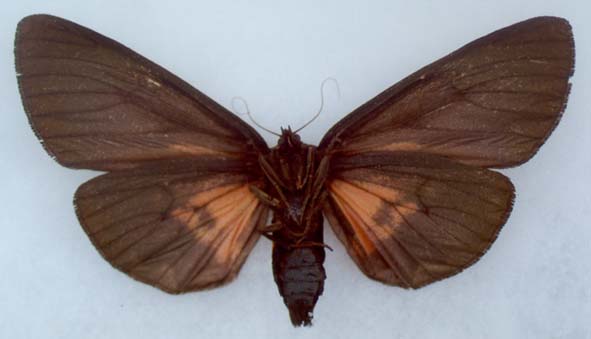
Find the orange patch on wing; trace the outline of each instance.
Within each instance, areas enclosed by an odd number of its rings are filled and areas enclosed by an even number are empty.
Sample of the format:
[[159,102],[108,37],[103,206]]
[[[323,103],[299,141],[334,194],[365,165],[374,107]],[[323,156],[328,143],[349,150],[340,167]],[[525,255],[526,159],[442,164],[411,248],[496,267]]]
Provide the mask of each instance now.
[[[194,248],[195,252],[200,254],[191,270],[199,273],[191,283],[183,283],[188,285],[195,284],[202,286],[225,279],[235,268],[236,263],[243,255],[249,239],[255,231],[261,213],[259,200],[249,191],[248,183],[240,185],[228,185],[195,194],[189,201],[189,205],[178,209],[172,212],[176,219],[187,227],[199,248]],[[168,284],[175,286],[179,283],[176,279],[187,275],[185,265],[180,265],[168,271],[162,279]]]
[[187,144],[171,144],[168,149],[178,152],[182,154],[199,155],[232,155],[229,153],[214,149],[197,145],[195,144],[185,143]]
[[195,207],[202,206],[211,202],[215,200],[220,197],[223,197],[227,195],[231,195],[228,193],[237,189],[242,185],[238,184],[233,185],[228,185],[215,188],[200,192],[192,196],[188,201],[188,206]]
[[[329,183],[329,187],[338,206],[346,217],[350,222],[356,235],[363,247],[365,252],[369,254],[376,251],[376,244],[382,240],[393,238],[397,228],[391,225],[399,225],[403,222],[402,215],[398,213],[388,213],[390,224],[380,224],[379,219],[384,200],[379,196],[371,193],[356,185],[340,180],[335,180]],[[371,188],[380,188],[384,191],[381,194],[389,197],[394,200],[400,193],[377,186]],[[407,209],[404,211],[413,211]]]
[[[350,220],[356,234],[366,250],[367,254],[376,249],[374,241],[390,239],[395,235],[397,228],[406,223],[405,219],[417,212],[418,208],[417,204],[406,198],[406,195],[397,190],[366,182],[355,181],[347,182],[340,180],[334,180],[328,185],[337,204],[348,220]],[[382,218],[387,218],[387,223],[379,222]]]

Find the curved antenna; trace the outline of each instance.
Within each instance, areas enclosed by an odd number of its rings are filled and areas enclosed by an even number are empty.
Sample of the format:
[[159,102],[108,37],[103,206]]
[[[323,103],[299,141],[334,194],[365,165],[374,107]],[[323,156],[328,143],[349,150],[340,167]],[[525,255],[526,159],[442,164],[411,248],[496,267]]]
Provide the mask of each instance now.
[[340,89],[337,80],[331,77],[328,77],[322,81],[320,89],[321,95],[321,102],[320,107],[317,113],[307,122],[302,126],[294,131],[294,133],[297,133],[310,124],[320,115],[323,109],[324,105],[324,89],[326,84],[329,80],[333,82],[334,83],[337,90],[337,94],[340,99],[341,94],[340,93]]
[[246,113],[251,121],[257,126],[267,132],[279,137],[281,137],[281,135],[273,131],[266,128],[258,123],[252,116],[249,109],[247,102],[241,97],[236,96],[232,98],[232,107],[235,112],[239,112],[238,111],[235,106],[235,100],[239,100],[243,103],[246,108]]

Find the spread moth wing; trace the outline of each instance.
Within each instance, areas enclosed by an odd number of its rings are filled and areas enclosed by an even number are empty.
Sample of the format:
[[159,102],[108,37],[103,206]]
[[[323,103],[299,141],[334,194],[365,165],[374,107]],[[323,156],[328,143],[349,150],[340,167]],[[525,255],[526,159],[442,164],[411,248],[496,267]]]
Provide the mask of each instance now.
[[49,153],[61,164],[68,167],[113,171],[148,166],[157,161],[192,158],[236,160],[247,164],[249,158],[256,159],[258,152],[267,152],[267,146],[258,133],[227,110],[174,75],[120,44],[93,31],[63,19],[46,15],[35,15],[24,18],[18,25],[15,45],[16,67],[22,100],[31,125]]
[[566,104],[574,61],[574,44],[570,26],[565,19],[551,17],[538,17],[507,27],[477,40],[411,75],[356,110],[335,125],[324,137],[318,151],[332,160],[326,185],[329,193],[324,210],[333,229],[363,272],[373,278],[389,284],[416,288],[459,272],[479,259],[492,243],[509,215],[513,197],[513,187],[507,178],[485,168],[515,166],[531,158],[555,127]]
[[260,235],[259,229],[267,222],[269,209],[250,190],[252,185],[261,185],[260,177],[240,171],[215,171],[193,162],[182,163],[176,162],[101,175],[81,185],[75,195],[75,206],[80,223],[94,245],[104,258],[115,267],[136,279],[171,293],[179,293],[219,286],[230,281],[235,277]]
[[413,151],[446,156],[467,164],[500,168],[518,165],[532,157],[553,130],[560,118],[565,106],[569,90],[569,77],[573,74],[574,58],[574,43],[570,25],[565,19],[552,17],[538,17],[521,22],[492,33],[473,42],[407,77],[357,109],[338,123],[325,135],[319,147],[327,153],[345,156],[375,151]]
[[329,196],[324,211],[337,236],[345,245],[349,253],[364,273],[373,279],[407,288],[417,288],[457,273],[477,260],[490,246],[508,217],[513,202],[514,192],[511,182],[503,175],[486,169],[465,165],[440,156],[423,154],[418,152],[388,152],[359,155],[348,158],[338,158],[333,161],[331,179],[328,183]]
[[172,171],[168,168],[154,168],[110,173],[95,178],[80,186],[75,196],[78,217],[84,229],[97,249],[111,264],[134,278],[171,293],[177,293],[214,287],[230,281],[234,278],[261,233],[256,230],[267,222],[268,210],[251,192],[247,183],[251,178],[239,173],[223,173],[199,172],[199,168],[189,165]]
[[269,152],[265,142],[254,130],[234,115],[174,75],[120,44],[93,31],[63,19],[46,15],[34,15],[23,19],[18,25],[15,52],[19,86],[24,106],[32,126],[48,152],[62,165],[73,168],[85,168],[112,172],[91,180],[80,187],[76,194],[75,203],[80,222],[98,251],[114,266],[137,279],[172,293],[176,293],[215,286],[232,280],[258,237],[257,225],[266,222],[268,211],[249,190],[250,185],[257,185],[262,177],[257,165],[258,154]]

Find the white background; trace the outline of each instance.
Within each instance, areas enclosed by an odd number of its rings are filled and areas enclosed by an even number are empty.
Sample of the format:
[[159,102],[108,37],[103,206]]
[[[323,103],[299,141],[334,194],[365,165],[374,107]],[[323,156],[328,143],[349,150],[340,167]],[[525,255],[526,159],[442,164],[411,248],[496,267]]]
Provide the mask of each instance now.
[[[464,338],[591,338],[591,97],[591,9],[587,1],[452,1],[340,1],[299,1],[279,6],[276,1],[218,1],[210,3],[162,1],[12,1],[3,3],[0,14],[0,270],[0,338]],[[317,304],[313,328],[293,329],[271,275],[271,243],[260,240],[236,281],[220,289],[174,297],[126,277],[101,258],[80,228],[71,201],[76,187],[98,173],[64,169],[46,155],[28,125],[17,90],[13,57],[13,40],[16,24],[22,17],[35,13],[49,13],[67,18],[116,39],[172,71],[228,108],[233,96],[245,97],[259,122],[277,131],[280,126],[300,126],[318,110],[320,82],[328,76],[338,79],[343,94],[339,100],[328,85],[324,113],[301,134],[306,142],[316,143],[333,123],[399,79],[474,39],[505,26],[538,15],[564,16],[572,22],[576,43],[576,68],[568,108],[559,126],[534,159],[519,168],[502,171],[514,181],[517,193],[513,214],[492,248],[477,264],[456,276],[413,292],[370,281],[357,269],[327,226],[326,241],[336,250],[327,254],[325,292]],[[263,132],[268,143],[275,144],[275,137]]]

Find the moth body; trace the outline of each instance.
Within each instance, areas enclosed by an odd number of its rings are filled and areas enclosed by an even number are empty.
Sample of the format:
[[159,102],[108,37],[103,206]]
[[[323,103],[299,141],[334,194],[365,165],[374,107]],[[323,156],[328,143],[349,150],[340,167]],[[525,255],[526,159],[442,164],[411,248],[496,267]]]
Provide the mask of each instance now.
[[323,266],[324,258],[322,203],[326,197],[322,193],[329,159],[317,160],[316,147],[301,143],[299,136],[289,129],[283,129],[277,146],[267,155],[259,158],[260,167],[265,175],[265,185],[263,190],[253,189],[262,201],[266,202],[273,211],[272,223],[261,231],[273,241],[273,274],[279,290],[290,313],[291,322],[295,325],[310,325],[313,308],[322,292],[326,275]]

